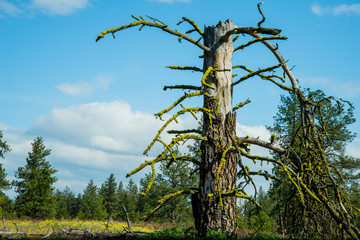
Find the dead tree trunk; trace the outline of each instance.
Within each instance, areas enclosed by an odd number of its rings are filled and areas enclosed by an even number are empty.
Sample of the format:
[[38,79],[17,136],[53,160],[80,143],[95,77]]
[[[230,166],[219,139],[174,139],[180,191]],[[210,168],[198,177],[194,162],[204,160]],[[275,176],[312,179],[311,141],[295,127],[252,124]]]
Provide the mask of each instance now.
[[[231,64],[233,50],[232,37],[223,42],[221,40],[225,33],[234,28],[234,24],[229,20],[224,23],[220,22],[217,26],[206,27],[204,33],[204,44],[213,51],[205,52],[204,59],[204,75],[210,68],[214,69],[208,75],[206,80],[207,86],[204,90],[208,93],[204,96],[204,108],[210,109],[214,113],[215,117],[210,117],[205,114],[203,124],[203,136],[207,136],[207,140],[202,142],[201,146],[202,156],[202,160],[200,168],[200,193],[192,199],[199,202],[193,207],[196,228],[201,235],[205,235],[210,229],[216,230],[220,230],[229,234],[234,234],[236,229],[236,196],[220,196],[226,192],[235,189],[236,185],[237,161],[237,157],[234,153],[228,152],[225,150],[231,145],[231,136],[235,136],[236,116],[232,111],[232,93],[231,89],[232,79],[232,62]],[[225,152],[225,158],[222,157]]]

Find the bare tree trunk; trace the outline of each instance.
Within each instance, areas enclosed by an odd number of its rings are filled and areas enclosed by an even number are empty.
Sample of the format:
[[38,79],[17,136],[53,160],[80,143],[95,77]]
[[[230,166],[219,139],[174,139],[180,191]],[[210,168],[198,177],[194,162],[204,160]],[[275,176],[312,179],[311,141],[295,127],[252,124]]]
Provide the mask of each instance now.
[[193,196],[193,208],[196,228],[201,235],[206,235],[209,229],[220,230],[229,234],[235,234],[236,226],[236,200],[235,196],[220,196],[221,193],[235,189],[236,185],[237,161],[237,156],[233,153],[227,152],[225,159],[221,168],[219,168],[223,152],[231,145],[231,138],[229,135],[235,136],[236,116],[232,111],[232,92],[231,88],[232,80],[232,62],[231,64],[233,50],[232,41],[232,37],[230,37],[224,42],[219,41],[224,34],[234,28],[234,24],[229,20],[224,23],[220,22],[217,26],[206,27],[204,33],[204,45],[214,50],[205,53],[204,58],[204,74],[211,67],[215,69],[206,79],[206,83],[212,86],[206,88],[207,94],[204,98],[204,107],[213,111],[215,118],[210,120],[208,115],[204,114],[203,123],[203,135],[207,137],[207,140],[202,142],[201,146],[202,156],[202,160],[200,168],[200,192],[198,196]]

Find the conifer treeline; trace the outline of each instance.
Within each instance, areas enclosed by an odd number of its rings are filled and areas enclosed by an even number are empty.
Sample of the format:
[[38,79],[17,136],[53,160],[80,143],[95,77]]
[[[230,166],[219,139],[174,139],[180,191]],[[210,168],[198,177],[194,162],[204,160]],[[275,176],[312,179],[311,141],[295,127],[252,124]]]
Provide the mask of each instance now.
[[[26,159],[26,166],[18,168],[15,174],[16,180],[10,182],[6,180],[5,170],[0,163],[0,204],[1,210],[0,214],[8,218],[57,219],[71,219],[76,218],[94,220],[105,220],[111,218],[115,220],[125,221],[126,217],[123,207],[127,209],[131,221],[141,221],[146,214],[158,205],[157,199],[161,196],[178,191],[183,188],[194,187],[196,177],[189,177],[192,170],[187,162],[175,162],[170,168],[166,168],[165,163],[159,167],[163,172],[156,175],[150,192],[145,196],[138,194],[145,190],[151,178],[150,173],[141,179],[139,187],[132,179],[125,185],[122,181],[117,182],[113,172],[101,186],[97,186],[91,178],[83,192],[76,196],[68,186],[63,190],[56,189],[52,186],[58,179],[53,175],[57,172],[46,159],[52,151],[46,148],[42,137],[37,137],[32,144],[32,150]],[[189,197],[184,197],[170,200],[169,204],[155,213],[152,217],[151,221],[180,222],[186,222],[191,221],[191,208]],[[2,134],[0,130],[0,157],[4,159],[4,153],[10,151],[10,146],[2,138]],[[9,190],[12,186],[17,194],[14,200],[5,195],[4,190]]]

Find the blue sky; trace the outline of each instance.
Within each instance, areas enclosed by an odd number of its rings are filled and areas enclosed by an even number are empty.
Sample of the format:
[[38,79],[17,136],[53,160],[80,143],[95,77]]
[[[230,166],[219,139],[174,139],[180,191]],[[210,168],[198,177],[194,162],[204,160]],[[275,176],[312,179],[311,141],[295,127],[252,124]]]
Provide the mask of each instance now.
[[[95,43],[96,36],[105,30],[132,22],[131,15],[140,16],[148,15],[164,21],[169,27],[185,32],[191,28],[185,24],[175,25],[184,16],[196,21],[200,28],[230,19],[238,26],[256,26],[261,19],[257,9],[257,1],[226,0],[222,1],[201,0],[40,0],[0,0],[0,113],[0,127],[13,151],[5,155],[4,166],[10,180],[14,179],[14,172],[19,166],[23,166],[33,140],[37,136],[42,136],[52,153],[48,160],[58,170],[56,187],[62,189],[67,185],[77,193],[83,190],[91,177],[99,185],[113,172],[119,180],[127,181],[125,174],[147,158],[141,155],[162,123],[152,115],[170,105],[172,101],[181,96],[182,92],[162,90],[163,85],[199,83],[202,74],[171,71],[163,67],[170,65],[202,66],[202,61],[197,56],[203,53],[194,46],[184,41],[180,44],[176,38],[157,29],[145,28],[140,32],[136,29],[130,29],[117,33],[114,40],[110,35]],[[320,88],[326,93],[347,99],[355,105],[355,117],[360,120],[360,74],[359,69],[360,43],[360,1],[268,1],[261,6],[267,20],[262,26],[282,29],[282,35],[287,36],[288,40],[279,42],[279,49],[303,87]],[[251,79],[234,90],[234,104],[250,98],[253,102],[238,112],[238,134],[249,134],[267,139],[269,135],[264,126],[271,124],[280,100],[280,91],[274,86],[257,79]],[[235,52],[233,64],[245,65],[253,69],[277,64],[276,59],[260,44],[244,50]],[[360,135],[347,147],[347,153],[360,158]],[[194,122],[191,117],[182,117],[177,127],[190,127]],[[359,123],[354,123],[350,129],[359,135]],[[156,155],[162,148],[157,145],[149,155]],[[133,177],[136,182],[142,177],[145,172]],[[240,38],[243,44],[251,38]],[[195,103],[201,104],[200,98]]]

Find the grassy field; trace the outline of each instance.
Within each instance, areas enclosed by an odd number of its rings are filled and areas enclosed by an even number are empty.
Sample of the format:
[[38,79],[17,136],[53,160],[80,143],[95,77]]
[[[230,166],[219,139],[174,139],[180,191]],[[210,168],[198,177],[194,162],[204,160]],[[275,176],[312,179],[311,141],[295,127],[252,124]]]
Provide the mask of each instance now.
[[[70,220],[23,220],[5,220],[1,222],[0,229],[1,231],[12,232],[20,232],[28,234],[41,234],[45,235],[54,232],[60,232],[64,230],[67,231],[71,230],[76,231],[84,231],[84,230],[95,233],[107,232],[110,233],[120,233],[125,232],[125,228],[127,228],[127,223],[121,222],[110,221],[108,225],[108,221],[82,220],[76,220],[78,219]],[[155,231],[155,227],[150,225],[144,224],[135,224],[131,227],[132,231],[137,231],[150,233]]]
[[[147,234],[141,234],[129,235],[127,228],[128,226],[126,222],[108,221],[86,220],[80,220],[76,219],[70,220],[34,220],[23,219],[19,220],[3,220],[0,224],[0,239],[9,237],[20,240],[27,239],[45,239],[49,240],[56,239],[99,239],[113,239],[120,240],[124,239],[141,240],[200,240],[195,230],[189,226],[175,226],[169,223],[156,224],[142,223],[132,224],[131,229],[134,232],[149,233]],[[236,240],[241,239],[264,240],[282,240],[287,239],[282,237],[269,234],[264,234],[260,233],[253,236],[246,231],[238,229],[236,237],[228,238],[225,234],[218,232],[210,232],[208,236],[202,240]],[[5,233],[13,233],[10,235]]]

